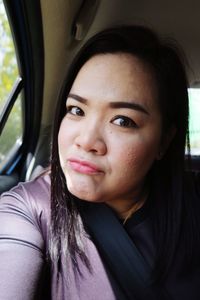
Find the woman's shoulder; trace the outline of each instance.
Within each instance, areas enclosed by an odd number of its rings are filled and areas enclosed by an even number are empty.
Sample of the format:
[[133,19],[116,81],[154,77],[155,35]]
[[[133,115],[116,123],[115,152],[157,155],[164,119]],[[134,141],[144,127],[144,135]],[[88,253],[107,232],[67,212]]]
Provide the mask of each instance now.
[[19,184],[8,191],[4,192],[1,196],[2,199],[10,197],[17,199],[20,199],[25,201],[34,203],[38,205],[48,206],[50,199],[50,179],[49,175],[43,175],[39,177],[37,177],[37,178],[27,182],[20,182]]
[[1,195],[0,202],[0,212],[14,213],[23,216],[28,219],[36,225],[46,231],[45,229],[47,225],[49,219],[50,211],[50,179],[49,175],[43,175],[28,182],[20,182],[17,186],[6,192]]

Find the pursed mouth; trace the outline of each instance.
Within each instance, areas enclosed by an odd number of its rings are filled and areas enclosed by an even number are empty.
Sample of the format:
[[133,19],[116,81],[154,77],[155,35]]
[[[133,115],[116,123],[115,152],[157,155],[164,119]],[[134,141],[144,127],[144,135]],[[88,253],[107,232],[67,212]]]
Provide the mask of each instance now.
[[96,165],[90,162],[82,160],[75,159],[71,158],[72,159],[68,159],[68,163],[73,170],[79,172],[79,173],[88,174],[99,174],[104,172]]

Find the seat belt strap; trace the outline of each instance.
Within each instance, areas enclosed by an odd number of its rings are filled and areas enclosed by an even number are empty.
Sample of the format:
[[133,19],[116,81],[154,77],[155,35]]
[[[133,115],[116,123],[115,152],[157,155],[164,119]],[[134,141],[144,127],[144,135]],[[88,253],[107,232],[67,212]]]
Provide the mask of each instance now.
[[111,274],[114,274],[115,279],[125,294],[127,299],[133,300],[134,299],[140,300],[147,299],[151,300],[158,299],[157,294],[150,285],[150,281],[151,267],[146,262],[138,250],[133,242],[125,231],[112,210],[106,205],[102,203],[87,203],[81,207],[81,214],[84,222],[99,251]]

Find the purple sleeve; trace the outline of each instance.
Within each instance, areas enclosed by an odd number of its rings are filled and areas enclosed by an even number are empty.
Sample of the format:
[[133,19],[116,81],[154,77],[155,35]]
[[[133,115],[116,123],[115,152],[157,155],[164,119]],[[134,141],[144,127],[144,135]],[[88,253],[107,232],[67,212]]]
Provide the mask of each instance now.
[[5,193],[0,199],[0,299],[9,300],[25,300],[38,299],[37,295],[45,260],[45,241],[44,234],[45,230],[44,226],[45,216],[45,210],[39,201],[40,197],[44,203],[44,199],[47,195],[46,190],[42,187],[41,178],[40,182],[36,182],[22,184],[15,188],[10,192]]

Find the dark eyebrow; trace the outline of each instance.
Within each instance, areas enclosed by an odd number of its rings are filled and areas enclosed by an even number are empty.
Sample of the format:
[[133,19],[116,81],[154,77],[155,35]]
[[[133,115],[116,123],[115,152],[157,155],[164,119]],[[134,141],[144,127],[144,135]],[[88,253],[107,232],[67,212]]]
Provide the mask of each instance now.
[[[148,115],[149,115],[149,112],[141,105],[137,103],[131,102],[118,101],[116,102],[110,102],[109,105],[112,108],[128,108],[130,109],[139,111]],[[83,98],[80,96],[74,94],[70,94],[69,93],[68,98],[72,98],[82,103],[87,104],[87,99]]]
[[118,102],[118,101],[116,102],[112,102],[110,103],[110,107],[115,108],[128,108],[130,109],[139,111],[148,115],[149,115],[149,112],[141,105],[137,103],[131,102],[122,102],[124,101]]
[[68,98],[72,98],[82,103],[87,104],[88,100],[87,102],[87,99],[83,98],[80,96],[73,94],[70,93],[68,96]]

